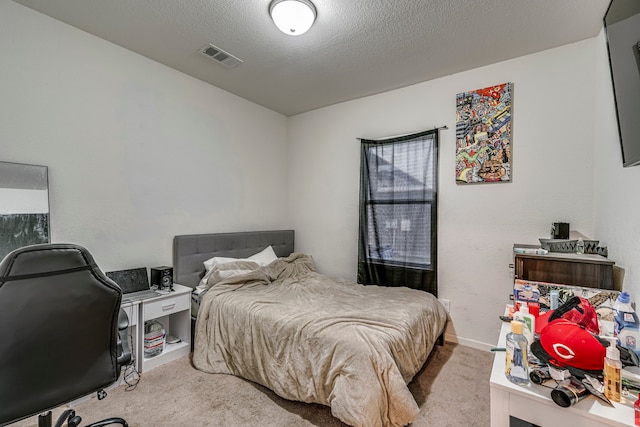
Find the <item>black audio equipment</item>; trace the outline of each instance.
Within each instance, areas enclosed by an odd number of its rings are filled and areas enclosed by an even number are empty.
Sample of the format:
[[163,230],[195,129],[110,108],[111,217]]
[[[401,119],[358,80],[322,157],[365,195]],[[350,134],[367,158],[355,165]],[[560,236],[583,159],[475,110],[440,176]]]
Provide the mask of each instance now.
[[173,291],[173,268],[168,266],[152,267],[151,270],[151,286],[157,286],[161,290],[166,290]]
[[552,223],[551,230],[551,239],[569,239],[570,231],[570,223],[556,222]]

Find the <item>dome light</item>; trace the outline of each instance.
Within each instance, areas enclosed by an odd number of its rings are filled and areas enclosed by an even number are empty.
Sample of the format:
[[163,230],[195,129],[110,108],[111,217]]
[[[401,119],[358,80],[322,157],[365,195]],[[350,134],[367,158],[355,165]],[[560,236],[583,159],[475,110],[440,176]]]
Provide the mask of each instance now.
[[308,0],[273,0],[270,6],[270,15],[276,26],[284,33],[290,35],[301,35],[308,31],[314,23],[316,16],[316,10],[312,2]]

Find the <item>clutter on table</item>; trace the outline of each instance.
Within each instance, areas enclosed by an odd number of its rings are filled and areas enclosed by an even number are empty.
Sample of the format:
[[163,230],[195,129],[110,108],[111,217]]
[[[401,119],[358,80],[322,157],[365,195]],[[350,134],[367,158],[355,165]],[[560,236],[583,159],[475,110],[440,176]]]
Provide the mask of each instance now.
[[520,280],[514,282],[513,304],[508,304],[506,313],[500,319],[511,321],[511,332],[507,335],[505,375],[513,383],[526,386],[530,383],[550,388],[550,397],[559,406],[568,407],[592,395],[603,404],[613,406],[613,402],[634,406],[637,422],[640,426],[640,323],[637,315],[631,304],[631,297],[628,292],[624,292]]

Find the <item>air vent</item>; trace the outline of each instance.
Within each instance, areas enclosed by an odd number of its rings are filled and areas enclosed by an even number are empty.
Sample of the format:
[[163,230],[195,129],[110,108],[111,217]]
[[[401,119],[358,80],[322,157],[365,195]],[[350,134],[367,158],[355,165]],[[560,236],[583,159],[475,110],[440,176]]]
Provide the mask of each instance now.
[[236,57],[213,45],[214,44],[209,44],[200,50],[201,54],[210,58],[228,68],[232,68],[242,63],[243,61]]

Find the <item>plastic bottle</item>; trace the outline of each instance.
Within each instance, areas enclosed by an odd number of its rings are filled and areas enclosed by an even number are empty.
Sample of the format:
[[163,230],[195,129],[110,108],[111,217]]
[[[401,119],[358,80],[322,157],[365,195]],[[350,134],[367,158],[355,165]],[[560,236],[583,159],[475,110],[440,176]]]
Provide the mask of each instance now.
[[604,393],[607,398],[612,401],[619,402],[620,400],[621,386],[621,373],[622,365],[620,359],[620,353],[616,346],[616,341],[614,337],[606,350],[606,356],[604,360]]
[[576,250],[577,254],[584,254],[585,246],[584,242],[582,238],[579,238],[576,245]]
[[515,384],[524,385],[529,384],[528,361],[528,350],[527,352],[528,342],[522,333],[523,327],[523,323],[514,319],[511,323],[511,332],[506,335],[506,349],[505,374],[508,379]]
[[613,306],[615,323],[614,328],[614,335],[618,340],[618,344],[640,355],[640,323],[638,317],[630,303],[630,294],[625,291],[620,293]]
[[551,290],[550,293],[550,309],[553,310],[557,309],[559,304],[559,291],[557,290]]
[[634,404],[634,416],[635,424],[636,426],[640,426],[640,394],[639,394],[637,399]]
[[535,317],[529,313],[529,309],[527,305],[520,303],[519,311],[514,314],[514,319],[523,323],[522,333],[527,340],[528,344],[527,349],[530,349],[530,345],[533,343],[535,335]]

